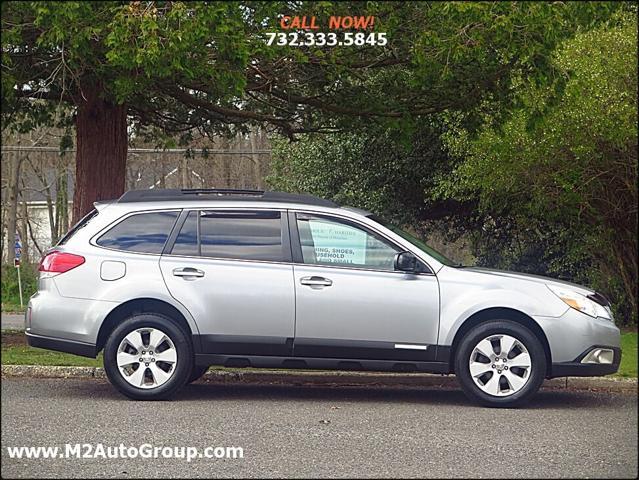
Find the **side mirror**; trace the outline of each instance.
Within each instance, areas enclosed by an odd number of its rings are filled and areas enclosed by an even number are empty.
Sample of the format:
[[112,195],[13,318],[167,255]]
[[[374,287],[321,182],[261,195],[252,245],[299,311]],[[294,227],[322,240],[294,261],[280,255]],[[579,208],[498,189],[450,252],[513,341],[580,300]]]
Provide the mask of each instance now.
[[413,273],[417,270],[417,259],[413,253],[406,251],[398,253],[395,257],[394,262],[394,269],[398,271]]

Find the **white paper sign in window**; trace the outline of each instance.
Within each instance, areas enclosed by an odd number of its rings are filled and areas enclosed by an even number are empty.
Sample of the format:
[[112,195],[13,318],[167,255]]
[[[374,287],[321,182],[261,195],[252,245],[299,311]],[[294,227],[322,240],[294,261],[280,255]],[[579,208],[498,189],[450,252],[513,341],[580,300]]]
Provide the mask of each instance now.
[[332,263],[362,265],[366,265],[367,234],[364,231],[345,225],[329,222],[324,222],[320,220],[313,219],[308,222],[313,241],[316,259],[317,263]]

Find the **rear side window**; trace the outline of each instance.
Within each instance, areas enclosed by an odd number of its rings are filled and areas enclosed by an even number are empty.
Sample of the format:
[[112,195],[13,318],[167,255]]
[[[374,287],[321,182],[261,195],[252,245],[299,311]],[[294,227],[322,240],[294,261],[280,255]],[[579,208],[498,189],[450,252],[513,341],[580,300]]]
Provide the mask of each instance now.
[[110,229],[98,239],[96,243],[101,246],[114,249],[140,253],[151,253],[160,254],[180,212],[153,212],[151,213],[142,213],[129,216]]
[[248,260],[275,261],[281,261],[285,259],[284,246],[282,239],[281,214],[276,211],[262,211],[258,212],[238,211],[202,211],[198,212],[190,212],[176,240],[171,253],[181,255],[194,255],[206,257]]
[[98,211],[95,209],[93,209],[78,222],[61,238],[57,244],[58,246],[67,243],[70,238],[81,229],[87,225],[88,225],[90,221],[98,215]]

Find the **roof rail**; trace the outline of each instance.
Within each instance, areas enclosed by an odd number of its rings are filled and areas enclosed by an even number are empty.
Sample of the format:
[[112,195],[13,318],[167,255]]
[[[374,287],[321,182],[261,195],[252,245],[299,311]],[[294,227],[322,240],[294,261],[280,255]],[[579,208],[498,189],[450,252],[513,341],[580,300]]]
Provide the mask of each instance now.
[[340,207],[335,202],[310,195],[247,189],[229,189],[207,188],[205,189],[160,189],[132,190],[125,193],[118,199],[118,203],[148,202],[163,201],[186,201],[201,200],[210,201],[221,200],[279,202],[284,203],[295,203],[329,207]]
[[181,189],[182,195],[204,195],[208,194],[221,195],[247,195],[262,196],[265,192],[262,190],[238,189],[227,189],[210,188],[206,189]]

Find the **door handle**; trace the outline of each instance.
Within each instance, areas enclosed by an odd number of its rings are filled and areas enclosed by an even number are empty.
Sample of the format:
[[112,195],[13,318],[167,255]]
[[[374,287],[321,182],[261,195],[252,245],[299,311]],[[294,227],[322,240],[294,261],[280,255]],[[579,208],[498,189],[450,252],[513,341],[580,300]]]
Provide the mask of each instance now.
[[333,282],[329,279],[323,277],[315,276],[310,277],[303,277],[299,280],[302,285],[306,285],[314,287],[317,286],[331,286]]
[[173,270],[173,275],[179,277],[204,277],[204,271],[200,270],[190,267],[186,267],[184,268],[177,268]]

